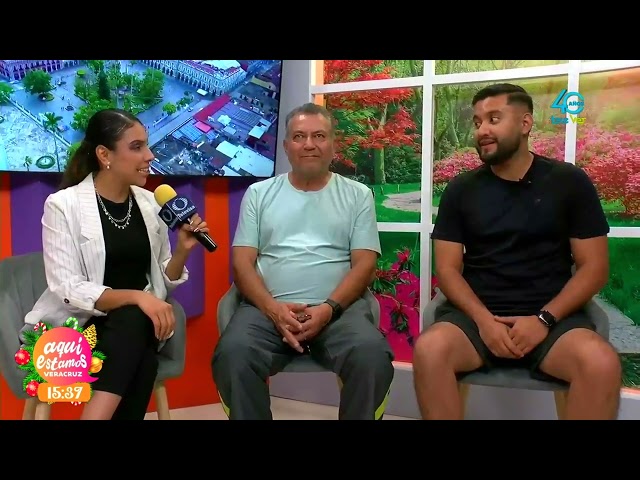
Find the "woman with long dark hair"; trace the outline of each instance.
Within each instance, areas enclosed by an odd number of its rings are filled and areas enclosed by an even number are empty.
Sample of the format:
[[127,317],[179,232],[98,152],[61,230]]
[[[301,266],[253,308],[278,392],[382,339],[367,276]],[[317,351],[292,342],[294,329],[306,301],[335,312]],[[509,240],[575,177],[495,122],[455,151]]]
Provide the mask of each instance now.
[[43,217],[43,250],[48,288],[24,320],[31,325],[43,321],[59,326],[70,316],[76,317],[83,329],[95,324],[99,349],[107,357],[93,385],[94,396],[84,407],[82,419],[143,419],[152,393],[157,371],[157,351],[172,335],[175,322],[172,306],[165,301],[170,292],[189,278],[185,263],[196,242],[193,231],[208,232],[206,224],[197,216],[179,230],[176,248],[171,252],[167,226],[157,218],[158,206],[151,192],[143,188],[148,178],[150,163],[154,157],[148,146],[147,132],[139,120],[125,110],[107,109],[95,113],[89,121],[84,139],[68,164],[63,176],[62,189],[46,198]]

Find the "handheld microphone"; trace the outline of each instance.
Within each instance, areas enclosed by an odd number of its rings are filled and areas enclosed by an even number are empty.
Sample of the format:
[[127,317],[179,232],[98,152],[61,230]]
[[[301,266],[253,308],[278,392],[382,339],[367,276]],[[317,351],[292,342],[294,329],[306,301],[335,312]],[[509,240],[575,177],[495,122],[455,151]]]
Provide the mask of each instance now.
[[[197,213],[197,209],[193,203],[187,198],[183,196],[179,196],[171,186],[164,184],[157,187],[154,192],[154,197],[156,201],[161,208],[159,216],[168,227],[173,231],[178,227],[178,224],[189,223],[189,219]],[[207,233],[201,232],[192,232],[196,238],[209,252],[213,252],[217,249],[217,245]]]

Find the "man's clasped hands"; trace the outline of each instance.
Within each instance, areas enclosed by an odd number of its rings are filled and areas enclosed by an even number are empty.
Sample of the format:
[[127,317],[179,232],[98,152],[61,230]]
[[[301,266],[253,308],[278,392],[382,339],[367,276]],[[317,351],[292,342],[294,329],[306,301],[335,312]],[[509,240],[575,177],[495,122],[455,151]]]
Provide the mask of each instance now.
[[317,305],[309,306],[304,304],[280,302],[273,302],[267,309],[267,315],[274,323],[276,327],[283,337],[283,341],[300,353],[304,352],[304,342],[307,342],[317,336],[320,332],[330,321],[333,315],[333,311],[330,305],[325,303]]

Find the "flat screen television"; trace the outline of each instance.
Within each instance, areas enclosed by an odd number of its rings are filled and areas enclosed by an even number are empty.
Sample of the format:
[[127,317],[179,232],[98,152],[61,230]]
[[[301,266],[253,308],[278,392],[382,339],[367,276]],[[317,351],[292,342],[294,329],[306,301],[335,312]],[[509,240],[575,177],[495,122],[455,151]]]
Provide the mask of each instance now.
[[282,69],[282,60],[0,60],[0,171],[19,172],[61,172],[82,139],[89,117],[97,110],[112,107],[123,108],[135,114],[147,128],[150,147],[155,156],[151,169],[153,174],[168,176],[237,176],[268,178],[274,176]]

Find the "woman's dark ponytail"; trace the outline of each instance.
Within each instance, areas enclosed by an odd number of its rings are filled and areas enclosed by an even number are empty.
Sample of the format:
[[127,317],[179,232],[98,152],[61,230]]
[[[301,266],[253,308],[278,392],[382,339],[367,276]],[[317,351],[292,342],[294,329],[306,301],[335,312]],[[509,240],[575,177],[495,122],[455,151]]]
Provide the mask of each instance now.
[[84,139],[67,164],[60,187],[62,189],[77,185],[85,179],[89,174],[100,170],[100,163],[97,157],[96,150],[97,146],[103,146],[112,151],[116,149],[116,144],[122,137],[125,131],[136,123],[141,124],[139,119],[127,111],[120,109],[105,109],[97,112],[90,118],[86,130]]
[[96,147],[91,145],[85,138],[81,143],[67,164],[60,187],[62,189],[77,185],[92,172],[97,172],[100,167],[95,151]]

